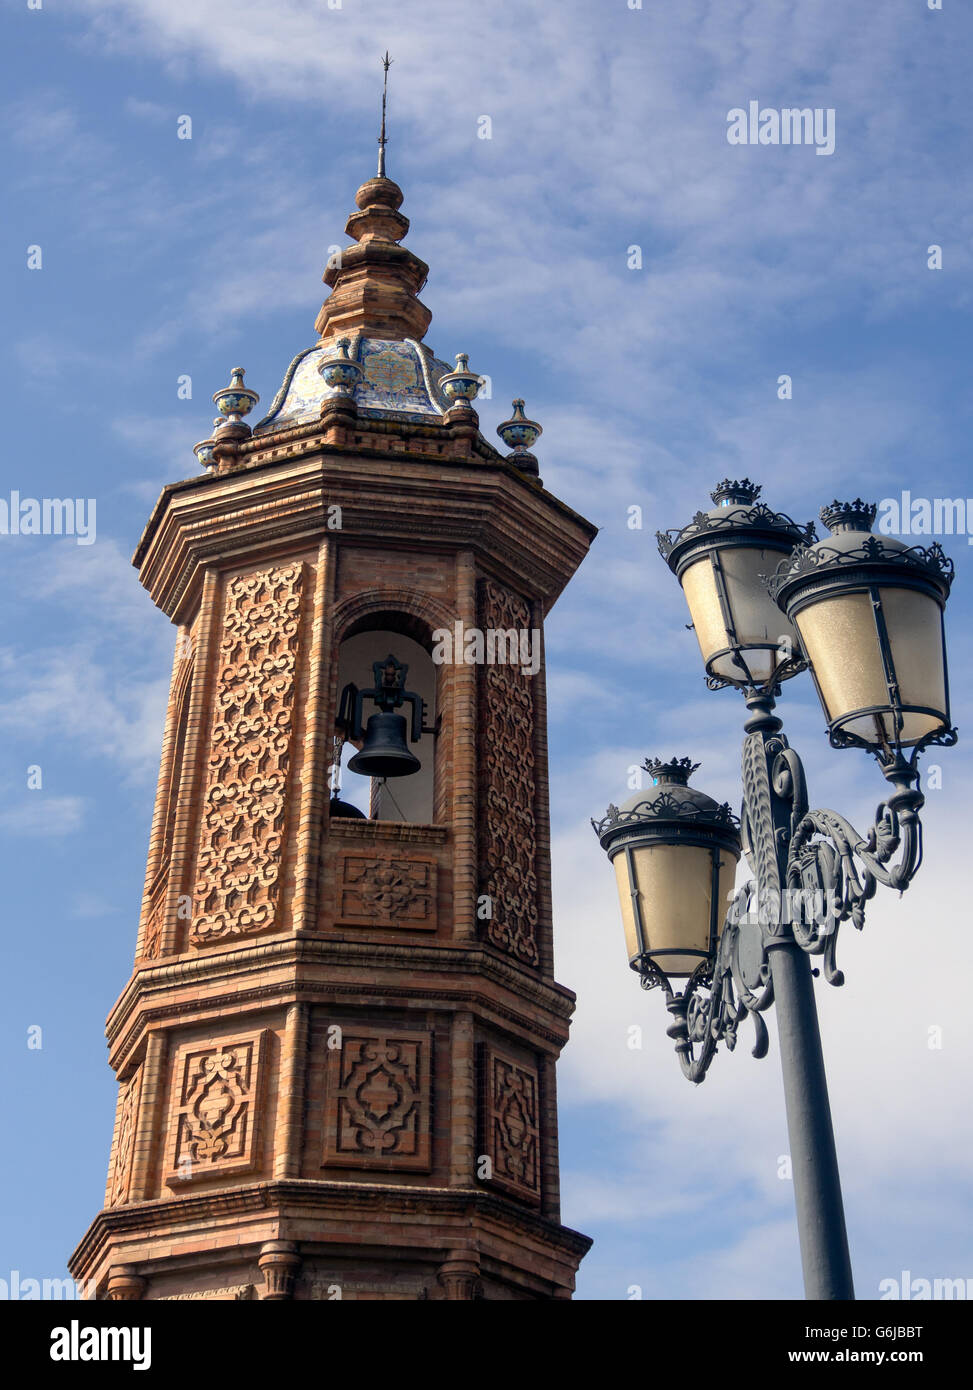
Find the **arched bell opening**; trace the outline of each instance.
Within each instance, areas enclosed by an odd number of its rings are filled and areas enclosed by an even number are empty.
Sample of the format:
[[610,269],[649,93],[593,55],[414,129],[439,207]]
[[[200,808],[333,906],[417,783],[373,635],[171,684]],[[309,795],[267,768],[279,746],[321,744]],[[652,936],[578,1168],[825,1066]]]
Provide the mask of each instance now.
[[425,825],[435,821],[437,800],[437,730],[441,701],[440,670],[433,662],[431,631],[425,623],[407,614],[383,612],[363,616],[344,634],[338,649],[336,696],[336,737],[345,741],[341,750],[340,799],[344,806],[360,809],[371,819]]

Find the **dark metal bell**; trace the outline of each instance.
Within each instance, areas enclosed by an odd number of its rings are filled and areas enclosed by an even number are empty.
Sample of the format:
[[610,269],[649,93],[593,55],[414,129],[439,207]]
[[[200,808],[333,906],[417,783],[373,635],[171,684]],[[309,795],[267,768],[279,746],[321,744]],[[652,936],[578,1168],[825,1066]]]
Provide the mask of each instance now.
[[417,772],[422,765],[408,748],[406,740],[406,718],[394,713],[380,712],[370,716],[367,722],[363,747],[348,763],[349,770],[362,775],[378,778],[404,776]]

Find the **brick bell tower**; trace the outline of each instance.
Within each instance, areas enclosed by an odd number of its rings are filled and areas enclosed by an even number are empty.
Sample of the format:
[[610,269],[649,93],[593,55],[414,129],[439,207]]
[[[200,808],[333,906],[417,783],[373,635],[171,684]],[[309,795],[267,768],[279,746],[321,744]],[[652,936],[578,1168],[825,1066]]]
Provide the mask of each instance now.
[[[560,1225],[555,1074],[575,998],[553,978],[543,619],[584,556],[596,530],[543,487],[530,448],[539,431],[517,408],[498,432],[513,451],[504,457],[481,436],[472,402],[480,383],[462,356],[454,372],[421,341],[432,316],[417,297],[428,267],[400,243],[407,230],[400,188],[381,172],[360,187],[346,230],[353,240],[324,274],[331,292],[316,321],[317,341],[293,360],[269,412],[252,430],[243,419],[256,401],[239,368],[214,399],[221,413],[212,438],[195,447],[204,474],[166,486],[133,557],[143,584],[178,632],[134,970],[106,1024],[119,1091],[105,1203],[71,1259],[72,1275],[106,1299],[569,1299],[588,1238]],[[370,816],[330,793],[340,743],[371,771]],[[421,764],[411,775],[382,780],[388,746]],[[343,797],[370,781],[346,770]]]

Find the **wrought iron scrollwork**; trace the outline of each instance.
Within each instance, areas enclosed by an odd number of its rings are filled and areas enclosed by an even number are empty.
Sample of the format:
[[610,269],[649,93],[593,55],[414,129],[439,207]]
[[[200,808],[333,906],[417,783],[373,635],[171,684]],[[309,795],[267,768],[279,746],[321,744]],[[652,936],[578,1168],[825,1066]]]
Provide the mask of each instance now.
[[817,538],[813,523],[803,524],[795,522],[788,514],[775,511],[764,503],[756,501],[749,506],[741,505],[709,512],[698,510],[686,526],[656,532],[659,553],[667,560],[678,542],[721,532],[744,525],[755,529],[762,526],[786,531],[798,545],[809,545]]
[[867,562],[879,561],[883,564],[927,572],[930,577],[942,584],[947,594],[953,582],[955,571],[954,561],[947,556],[939,542],[934,542],[928,547],[917,545],[905,548],[887,544],[879,536],[869,535],[862,545],[852,548],[807,543],[797,546],[791,554],[781,561],[774,573],[767,577],[768,590],[775,598],[786,582],[796,577],[836,566],[855,567]]
[[787,880],[792,909],[796,902],[801,910],[791,912],[794,939],[806,952],[823,955],[824,976],[830,984],[841,985],[844,977],[835,962],[838,927],[849,919],[859,931],[865,926],[865,905],[874,895],[879,884],[904,892],[916,874],[922,862],[922,830],[919,812],[924,802],[915,772],[915,786],[902,787],[878,806],[872,826],[865,837],[844,817],[828,808],[809,811],[796,829],[790,845]]
[[743,748],[743,801],[740,825],[744,851],[755,878],[736,894],[725,919],[715,960],[703,962],[678,994],[657,966],[644,961],[643,988],[663,987],[672,1021],[668,1029],[685,1075],[696,1084],[703,1080],[720,1042],[733,1051],[741,1022],[750,1014],[757,1030],[753,1056],[765,1057],[768,1047],[767,1028],[760,1016],[773,1002],[769,952],[792,939],[806,954],[822,957],[822,971],[829,985],[841,986],[844,976],[836,966],[837,928],[849,919],[859,931],[865,922],[865,906],[880,885],[904,892],[922,862],[922,832],[919,813],[924,803],[916,757],[899,757],[883,769],[894,791],[878,805],[872,827],[862,836],[847,819],[829,808],[809,809],[803,763],[784,736],[769,693],[753,693],[748,701],[752,714]]
[[760,1059],[768,1054],[769,1035],[761,1013],[773,1003],[773,991],[767,971],[758,968],[754,975],[752,955],[745,933],[758,930],[751,911],[756,887],[751,881],[737,893],[727,915],[714,964],[706,961],[696,970],[680,993],[674,992],[667,977],[655,967],[642,973],[643,988],[663,987],[671,1020],[666,1034],[673,1039],[684,1075],[697,1085],[703,1080],[721,1041],[730,1052],[736,1047],[739,1025],[749,1016],[753,1021],[756,1035],[751,1055]]

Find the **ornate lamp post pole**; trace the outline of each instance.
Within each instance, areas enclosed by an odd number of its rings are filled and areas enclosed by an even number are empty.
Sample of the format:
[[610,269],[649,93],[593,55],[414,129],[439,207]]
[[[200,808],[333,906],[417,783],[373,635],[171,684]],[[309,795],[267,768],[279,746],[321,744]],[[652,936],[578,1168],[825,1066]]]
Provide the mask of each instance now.
[[[844,920],[863,927],[865,905],[880,883],[903,891],[921,863],[919,752],[929,745],[956,743],[950,719],[943,614],[954,570],[938,543],[924,549],[870,533],[876,509],[859,501],[822,508],[828,539],[757,502],[759,486],[726,480],[712,493],[716,507],[680,530],[659,533],[660,551],[683,586],[711,690],[731,685],[743,693],[749,713],[743,746],[741,818],[689,785],[690,760],[645,763],[653,785],[593,825],[616,870],[630,961],[646,990],[661,986],[672,1021],[669,1027],[683,1072],[695,1084],[703,1080],[721,1041],[732,1051],[741,1019],[751,1016],[757,1030],[753,1056],[766,1056],[769,1038],[761,1014],[775,1001],[806,1298],[851,1299],[854,1293],[810,959],[820,954],[828,983],[843,983],[835,962],[837,930]],[[782,682],[810,668],[826,716],[831,746],[863,748],[875,755],[890,789],[864,837],[836,811],[809,809],[803,764],[784,736],[774,705]],[[754,877],[733,896],[732,887],[741,847]]]

